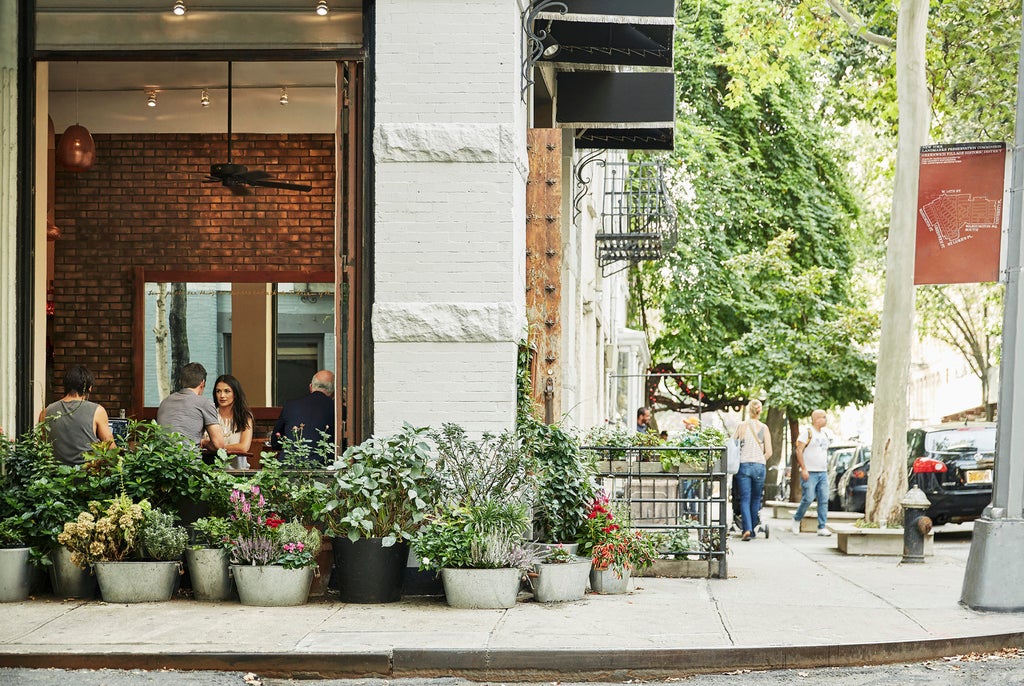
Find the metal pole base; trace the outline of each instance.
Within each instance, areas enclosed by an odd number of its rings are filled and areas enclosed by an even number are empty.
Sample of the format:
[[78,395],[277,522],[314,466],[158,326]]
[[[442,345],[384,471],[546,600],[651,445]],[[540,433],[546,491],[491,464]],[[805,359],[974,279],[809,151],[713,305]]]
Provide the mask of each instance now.
[[1002,519],[994,520],[983,517],[975,521],[971,546],[962,589],[961,603],[974,610],[1004,612],[1024,612],[1024,554],[1024,519]]

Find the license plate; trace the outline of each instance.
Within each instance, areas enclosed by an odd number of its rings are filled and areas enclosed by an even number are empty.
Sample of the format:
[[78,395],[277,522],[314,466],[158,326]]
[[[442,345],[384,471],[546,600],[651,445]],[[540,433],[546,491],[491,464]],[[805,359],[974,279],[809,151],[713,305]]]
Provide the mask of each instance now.
[[983,470],[970,470],[966,471],[966,484],[988,483],[992,483],[992,470],[988,469]]

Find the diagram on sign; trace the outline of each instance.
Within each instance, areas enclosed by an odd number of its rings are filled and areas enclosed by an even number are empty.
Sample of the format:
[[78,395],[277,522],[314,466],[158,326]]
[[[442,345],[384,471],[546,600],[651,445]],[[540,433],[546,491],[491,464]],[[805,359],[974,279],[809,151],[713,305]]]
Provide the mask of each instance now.
[[1001,198],[995,199],[963,192],[959,189],[941,190],[941,194],[920,207],[920,214],[929,231],[933,232],[941,250],[970,240],[979,236],[979,232],[992,230],[998,233],[1001,229]]

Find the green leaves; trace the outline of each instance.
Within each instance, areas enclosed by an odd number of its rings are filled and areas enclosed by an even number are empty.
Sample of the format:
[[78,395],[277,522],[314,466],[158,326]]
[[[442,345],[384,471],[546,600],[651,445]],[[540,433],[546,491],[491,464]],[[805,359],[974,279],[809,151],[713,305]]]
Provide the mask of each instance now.
[[386,437],[374,437],[347,449],[335,465],[337,469],[331,488],[331,497],[322,510],[327,530],[331,535],[344,536],[355,542],[363,537],[381,537],[386,548],[400,539],[409,539],[433,504],[439,489],[435,475],[434,462],[429,446],[423,439],[428,430],[404,424],[400,432]]
[[767,392],[771,402],[798,409],[866,401],[871,398],[871,317],[854,303],[850,280],[852,260],[849,236],[860,211],[846,171],[847,155],[836,136],[828,74],[831,66],[811,50],[825,43],[846,46],[850,39],[806,3],[780,4],[774,0],[710,0],[680,0],[676,71],[679,88],[678,134],[669,186],[680,212],[680,241],[663,262],[642,264],[633,290],[641,291],[662,324],[651,350],[666,371],[703,372],[702,389],[659,388],[656,403],[672,409],[699,400],[707,411],[733,406],[755,393]]

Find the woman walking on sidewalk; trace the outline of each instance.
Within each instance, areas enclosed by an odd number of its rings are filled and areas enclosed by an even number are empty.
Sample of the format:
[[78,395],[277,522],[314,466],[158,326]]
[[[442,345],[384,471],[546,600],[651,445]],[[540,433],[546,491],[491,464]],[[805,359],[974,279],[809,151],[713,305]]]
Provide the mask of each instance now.
[[736,476],[738,491],[743,541],[748,541],[756,537],[755,528],[759,522],[759,513],[761,508],[766,469],[766,460],[772,456],[771,436],[768,427],[759,420],[762,410],[762,402],[756,399],[749,402],[747,407],[749,419],[740,423],[732,436],[741,441],[739,470]]

